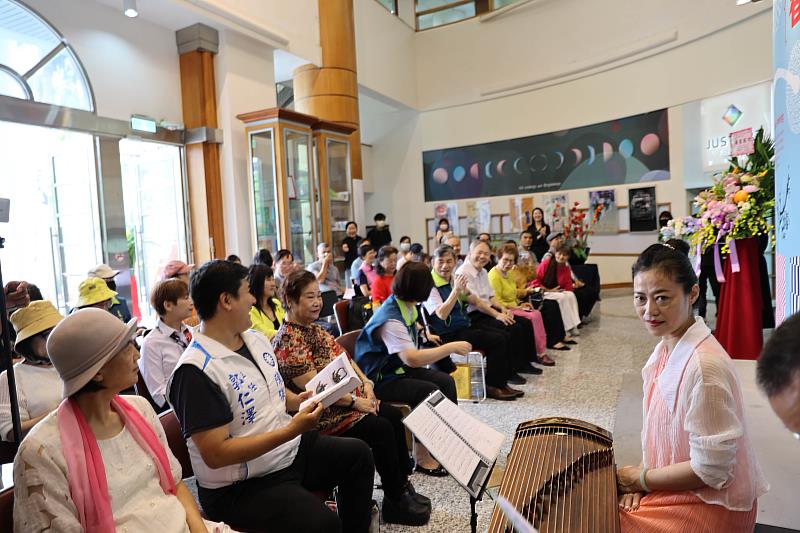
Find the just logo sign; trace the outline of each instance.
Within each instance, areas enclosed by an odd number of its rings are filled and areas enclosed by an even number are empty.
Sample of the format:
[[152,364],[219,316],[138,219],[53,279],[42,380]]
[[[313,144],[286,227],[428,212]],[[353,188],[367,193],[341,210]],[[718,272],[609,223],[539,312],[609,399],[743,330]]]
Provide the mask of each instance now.
[[711,138],[707,139],[706,150],[713,150],[727,147],[729,144],[729,140],[728,136],[718,136],[720,137]]

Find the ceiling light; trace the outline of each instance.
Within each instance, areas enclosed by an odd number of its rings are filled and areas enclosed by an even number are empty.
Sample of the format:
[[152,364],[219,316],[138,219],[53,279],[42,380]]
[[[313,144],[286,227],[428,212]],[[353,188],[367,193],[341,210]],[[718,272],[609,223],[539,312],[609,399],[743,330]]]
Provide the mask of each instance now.
[[135,18],[139,14],[137,9],[136,0],[123,0],[123,11],[124,15],[130,18]]

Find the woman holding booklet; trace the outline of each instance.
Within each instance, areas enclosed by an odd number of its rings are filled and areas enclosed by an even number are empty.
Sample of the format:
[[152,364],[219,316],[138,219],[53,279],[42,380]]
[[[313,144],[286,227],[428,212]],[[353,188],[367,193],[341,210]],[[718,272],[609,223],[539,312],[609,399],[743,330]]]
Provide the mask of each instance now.
[[[352,360],[353,369],[363,383],[351,393],[347,394],[323,411],[319,424],[320,431],[324,434],[362,439],[371,447],[377,470],[381,477],[384,493],[382,516],[386,522],[410,525],[423,525],[429,521],[431,505],[429,499],[416,493],[408,478],[412,471],[401,412],[393,406],[381,403],[375,396],[372,383]],[[289,275],[283,284],[283,296],[288,315],[272,340],[281,374],[288,388],[298,393],[304,391],[308,382],[345,351],[332,336],[314,322],[318,317],[322,307],[319,285],[314,275],[306,271],[297,271]]]

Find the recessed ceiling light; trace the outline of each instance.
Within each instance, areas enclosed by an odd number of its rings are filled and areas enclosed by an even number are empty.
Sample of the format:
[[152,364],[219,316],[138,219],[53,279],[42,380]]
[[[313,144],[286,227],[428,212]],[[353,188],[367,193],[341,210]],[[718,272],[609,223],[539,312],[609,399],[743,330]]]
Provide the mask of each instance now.
[[130,18],[135,18],[139,14],[137,9],[136,0],[123,0],[123,11],[124,15]]

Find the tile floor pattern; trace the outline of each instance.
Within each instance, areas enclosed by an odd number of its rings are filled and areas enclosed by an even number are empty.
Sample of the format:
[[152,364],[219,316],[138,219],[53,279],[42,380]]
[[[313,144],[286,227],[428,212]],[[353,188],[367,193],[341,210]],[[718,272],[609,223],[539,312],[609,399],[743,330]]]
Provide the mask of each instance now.
[[[511,446],[513,432],[519,423],[541,417],[556,416],[574,417],[613,430],[615,419],[615,412],[623,376],[627,372],[638,372],[647,360],[656,342],[644,329],[634,314],[630,289],[616,289],[603,292],[602,298],[593,313],[593,320],[582,329],[578,345],[568,352],[550,351],[551,355],[557,362],[556,367],[546,368],[541,376],[529,376],[528,384],[521,386],[526,396],[513,402],[486,401],[482,404],[462,404],[463,408],[508,436],[504,444],[498,464],[503,464]],[[412,480],[417,490],[431,498],[434,508],[429,524],[423,527],[411,527],[381,524],[381,532],[469,532],[469,497],[452,478],[434,478],[414,473]],[[486,497],[478,506],[478,531],[486,531],[494,505]],[[374,496],[379,502],[382,498],[382,491],[376,490]]]

